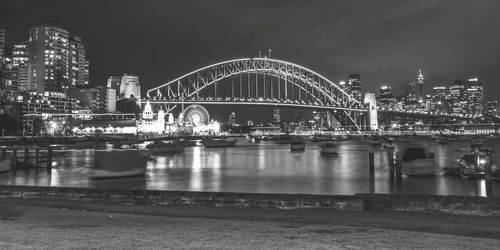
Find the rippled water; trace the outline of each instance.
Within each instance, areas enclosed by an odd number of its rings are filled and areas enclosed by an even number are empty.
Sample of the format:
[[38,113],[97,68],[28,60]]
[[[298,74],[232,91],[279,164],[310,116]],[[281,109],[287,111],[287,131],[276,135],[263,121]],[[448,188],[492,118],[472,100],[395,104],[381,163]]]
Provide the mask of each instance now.
[[[44,170],[25,172],[10,172],[0,174],[0,184],[78,187],[121,189],[179,190],[202,191],[249,192],[333,194],[377,193],[396,193],[486,196],[485,180],[469,179],[441,175],[426,177],[404,177],[401,184],[397,185],[389,181],[389,172],[386,152],[381,148],[375,148],[375,175],[372,180],[369,175],[368,156],[369,146],[358,141],[347,141],[339,142],[338,155],[326,156],[319,153],[316,143],[308,143],[304,152],[290,152],[287,145],[279,145],[272,142],[265,142],[258,144],[252,144],[240,139],[236,147],[222,148],[186,147],[185,152],[158,156],[148,163],[146,176],[119,179],[89,180],[86,175],[93,162],[93,150],[75,150],[56,155],[57,165],[48,173]],[[459,141],[443,145],[437,144],[431,140],[422,140],[417,143],[425,144],[434,151],[437,165],[440,169],[455,164],[456,160],[469,148],[470,141]],[[487,141],[486,145],[493,147],[496,152],[500,152],[500,141]],[[500,193],[500,181],[493,183],[493,194]],[[499,162],[499,154],[495,154],[495,162]]]

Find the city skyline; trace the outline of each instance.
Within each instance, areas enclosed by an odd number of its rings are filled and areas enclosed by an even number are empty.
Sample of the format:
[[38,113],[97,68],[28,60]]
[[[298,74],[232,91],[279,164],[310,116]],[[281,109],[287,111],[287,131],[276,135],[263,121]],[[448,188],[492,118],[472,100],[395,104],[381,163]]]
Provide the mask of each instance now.
[[[455,80],[477,77],[486,85],[486,100],[496,99],[494,94],[498,89],[495,68],[499,52],[490,50],[499,39],[499,32],[490,27],[495,23],[494,9],[499,3],[487,0],[477,4],[470,1],[457,3],[451,2],[406,2],[384,1],[384,4],[353,1],[347,3],[318,1],[313,4],[298,2],[287,4],[277,1],[263,3],[258,1],[237,3],[221,1],[178,3],[154,3],[147,5],[134,2],[120,1],[120,6],[115,6],[113,1],[68,4],[61,1],[48,1],[35,8],[25,9],[28,14],[21,18],[13,14],[33,3],[26,1],[2,2],[0,22],[6,31],[6,42],[8,48],[27,39],[29,28],[46,23],[51,23],[72,31],[83,38],[91,66],[90,84],[95,85],[105,85],[108,76],[134,72],[140,76],[142,88],[146,89],[170,80],[198,67],[226,59],[242,57],[256,57],[260,49],[265,55],[269,47],[273,50],[273,57],[298,63],[315,70],[335,82],[347,81],[349,73],[361,74],[363,93],[369,91],[376,92],[381,85],[389,84],[396,93],[404,93],[405,83],[414,78],[417,70],[421,68],[425,76],[424,93],[429,94],[434,86],[448,86]],[[297,20],[283,16],[282,12],[296,14],[301,11],[313,11],[319,13],[306,19]],[[79,9],[81,14],[61,11],[69,7]],[[248,15],[237,15],[242,5],[248,11]],[[487,23],[482,22],[484,15],[492,17],[492,21]],[[134,13],[146,20],[130,20]],[[355,8],[360,4],[369,5],[374,8]],[[182,14],[191,13],[191,20]],[[470,14],[469,9],[476,10],[475,15]],[[147,48],[155,52],[143,53]],[[260,18],[247,18],[258,14]],[[363,15],[363,21],[355,21]],[[120,20],[106,21],[115,17]],[[333,30],[331,34],[324,30]],[[436,20],[438,25],[431,25]],[[459,25],[467,25],[458,29]]]

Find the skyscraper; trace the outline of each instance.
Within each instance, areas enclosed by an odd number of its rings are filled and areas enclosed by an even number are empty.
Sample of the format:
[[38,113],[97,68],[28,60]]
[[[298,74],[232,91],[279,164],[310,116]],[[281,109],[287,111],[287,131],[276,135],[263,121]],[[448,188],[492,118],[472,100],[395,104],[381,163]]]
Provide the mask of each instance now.
[[361,101],[361,87],[360,74],[354,73],[353,73],[349,75],[349,79],[348,82],[349,90],[348,94],[352,95],[354,99],[359,101],[360,103]]
[[423,71],[419,70],[419,74],[417,78],[417,82],[419,89],[419,97],[418,101],[421,102],[423,102],[424,98],[423,92],[424,76],[423,78],[422,72]]
[[70,44],[69,63],[70,61],[69,74],[72,87],[79,86],[85,86],[89,84],[89,61],[86,59],[84,46],[81,38],[76,36],[72,36],[70,40]]
[[29,81],[28,88],[31,90],[36,90],[39,94],[50,95],[64,96],[70,85],[69,76],[69,33],[67,30],[53,26],[39,26],[31,29],[29,39]]
[[468,114],[475,116],[478,116],[483,115],[484,109],[484,96],[483,83],[479,82],[477,78],[470,78],[472,79],[468,79],[466,93],[466,98],[468,110]]
[[410,81],[406,83],[406,101],[409,102],[413,102],[417,101],[417,82],[413,81]]
[[28,67],[29,59],[29,45],[28,41],[24,41],[20,43],[13,46],[12,55],[13,72],[12,85],[13,85],[19,88],[19,90],[28,90],[29,86],[29,65]]

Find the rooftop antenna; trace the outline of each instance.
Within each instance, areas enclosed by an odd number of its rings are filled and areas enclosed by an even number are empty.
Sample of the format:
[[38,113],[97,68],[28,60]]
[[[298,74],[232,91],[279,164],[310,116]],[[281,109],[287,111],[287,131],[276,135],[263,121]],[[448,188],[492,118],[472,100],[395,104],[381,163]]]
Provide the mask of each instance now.
[[261,50],[259,50],[259,58],[263,57],[261,55]]

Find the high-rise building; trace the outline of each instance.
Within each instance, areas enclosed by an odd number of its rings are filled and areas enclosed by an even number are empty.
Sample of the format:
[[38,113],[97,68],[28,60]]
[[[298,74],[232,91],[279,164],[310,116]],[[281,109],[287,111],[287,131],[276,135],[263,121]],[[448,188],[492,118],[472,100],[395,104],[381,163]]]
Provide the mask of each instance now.
[[5,31],[4,29],[0,29],[0,63],[4,61],[5,57]]
[[430,98],[430,105],[429,110],[440,114],[447,113],[447,102],[446,98],[447,94],[447,90],[446,87],[438,86],[440,87],[434,87],[433,90],[433,94]]
[[29,33],[29,81],[28,88],[44,95],[65,96],[66,92],[70,85],[69,68],[69,32],[65,29],[53,26],[39,26],[31,29]]
[[361,101],[361,86],[360,75],[361,74],[353,73],[349,75],[349,79],[347,84],[348,86],[349,92],[345,91],[349,94],[352,95],[354,99],[359,101],[360,103]]
[[422,72],[423,71],[419,70],[419,74],[417,78],[417,82],[419,89],[419,100],[417,101],[422,102],[423,102],[424,98],[423,90],[424,78],[422,74]]
[[72,36],[69,43],[70,47],[69,60],[70,64],[69,69],[69,74],[71,85],[72,87],[79,86],[85,86],[89,84],[89,62],[86,58],[85,52],[84,45],[81,38],[76,36]]
[[465,99],[466,95],[466,91],[465,82],[462,80],[457,80],[453,82],[453,83],[449,88],[449,99],[451,103],[451,110],[452,114],[457,115],[465,115],[467,112],[466,108],[467,104],[466,100]]
[[484,115],[487,116],[496,116],[498,111],[498,101],[490,101],[485,104],[485,108]]
[[137,103],[140,105],[141,97],[140,85],[139,81],[139,77],[135,75],[130,75],[124,74],[121,79],[120,89],[119,93],[121,98],[126,98],[128,99],[135,98]]
[[107,81],[107,88],[111,88],[115,90],[115,94],[118,96],[120,92],[120,87],[122,79],[122,77],[118,76],[110,76]]
[[79,101],[83,105],[90,109],[94,113],[107,113],[107,87],[96,86],[98,87],[86,87],[70,88],[68,91],[69,96]]
[[406,84],[406,101],[409,102],[413,102],[417,101],[417,82],[415,81],[408,81]]
[[391,91],[391,87],[387,85],[383,85],[379,90],[379,104],[380,108],[385,109],[390,109],[394,107],[396,101]]
[[116,93],[116,89],[112,88],[107,88],[106,97],[107,102],[106,106],[107,108],[107,112],[116,112],[116,100],[117,102]]
[[484,96],[483,83],[479,82],[477,78],[470,78],[472,79],[468,79],[466,93],[466,98],[468,110],[468,114],[472,115],[473,116],[478,116],[483,115],[484,107]]
[[28,90],[29,86],[29,65],[28,67],[29,59],[29,49],[28,45],[29,45],[28,41],[24,41],[13,46],[12,54],[13,74],[12,81],[12,85],[17,86],[21,90]]

